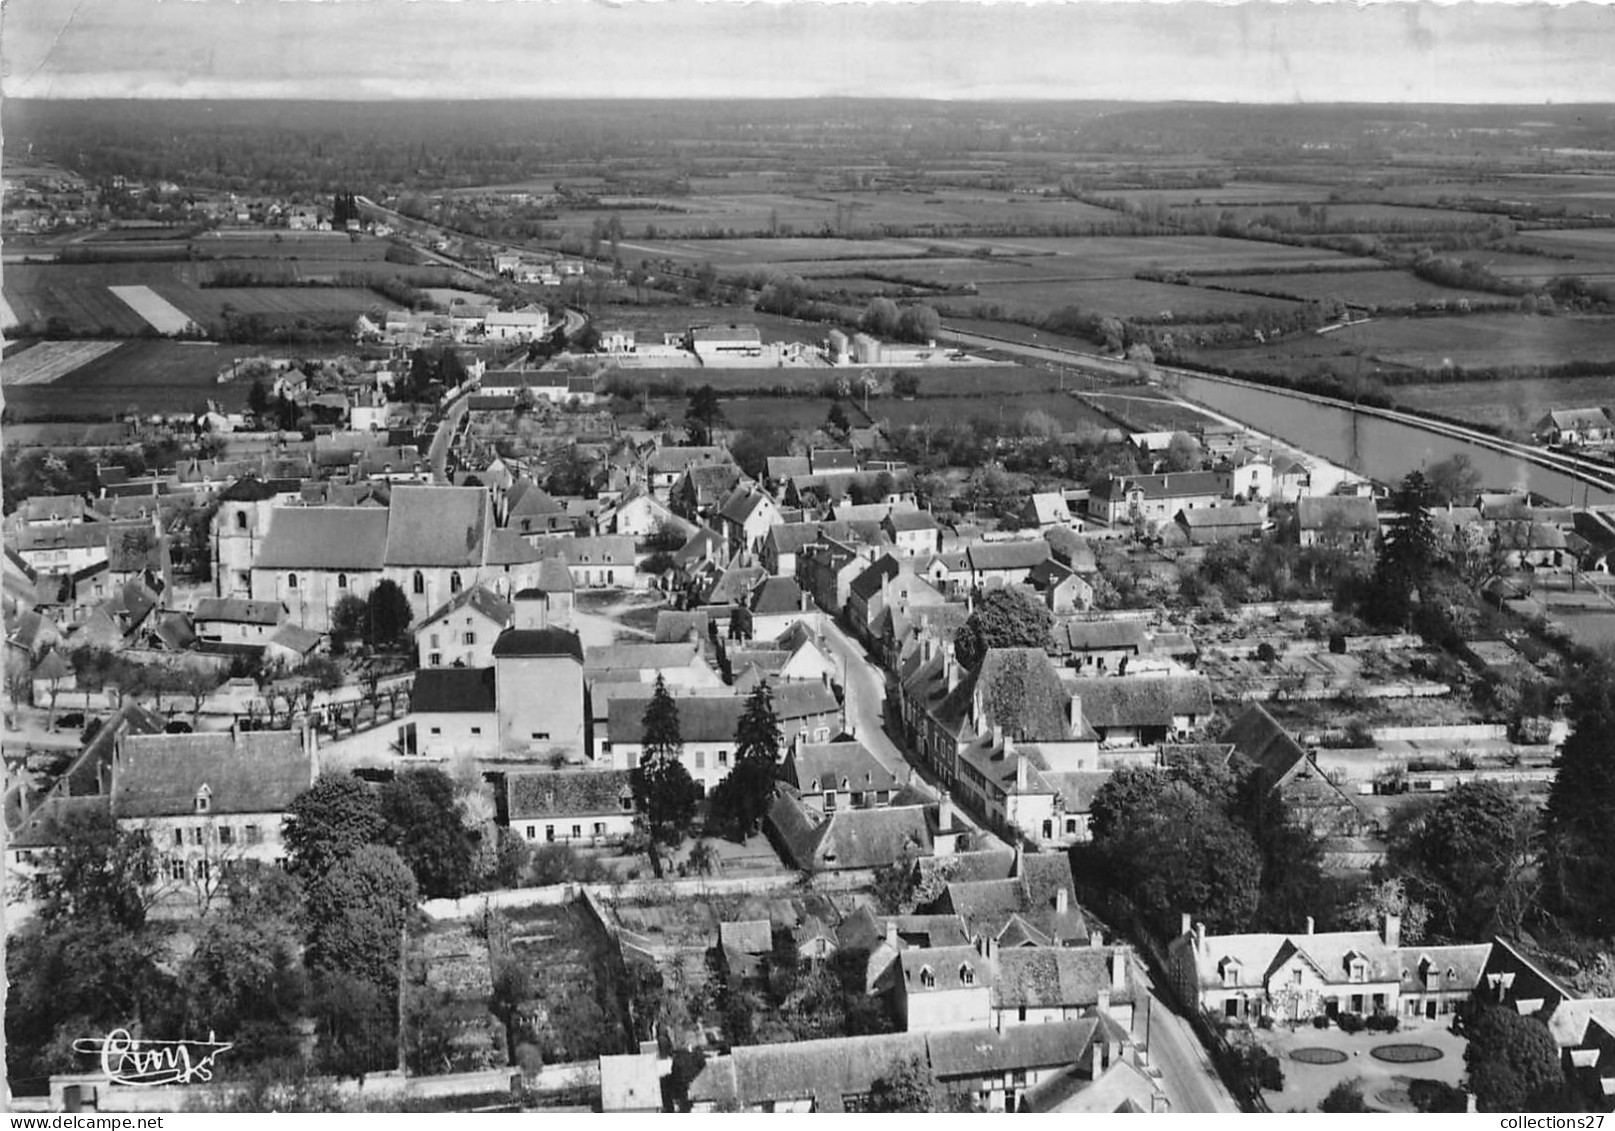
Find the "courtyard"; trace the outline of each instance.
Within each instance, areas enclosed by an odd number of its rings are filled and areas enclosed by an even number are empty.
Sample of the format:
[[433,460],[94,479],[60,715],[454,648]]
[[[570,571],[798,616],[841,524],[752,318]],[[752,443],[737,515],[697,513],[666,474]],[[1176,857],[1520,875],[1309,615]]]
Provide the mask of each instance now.
[[[1444,1020],[1405,1022],[1396,1033],[1366,1032],[1348,1034],[1333,1026],[1320,1030],[1306,1023],[1293,1029],[1286,1025],[1254,1032],[1258,1042],[1280,1059],[1285,1079],[1283,1091],[1263,1093],[1273,1112],[1313,1112],[1338,1082],[1361,1079],[1361,1091],[1371,1109],[1389,1111],[1414,1111],[1405,1101],[1407,1081],[1425,1078],[1458,1087],[1465,1072],[1463,1055],[1467,1041],[1451,1032]],[[1423,1045],[1440,1053],[1440,1058],[1411,1062],[1386,1061],[1373,1055],[1373,1049],[1391,1045]],[[1308,1063],[1291,1055],[1301,1050],[1332,1050],[1345,1058],[1332,1064]]]

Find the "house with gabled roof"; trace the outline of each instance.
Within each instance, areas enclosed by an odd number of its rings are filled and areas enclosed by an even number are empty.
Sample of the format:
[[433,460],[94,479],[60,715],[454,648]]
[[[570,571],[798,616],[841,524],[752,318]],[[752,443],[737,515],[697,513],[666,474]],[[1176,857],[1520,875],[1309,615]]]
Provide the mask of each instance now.
[[636,813],[629,773],[622,771],[592,769],[582,771],[509,773],[499,778],[499,822],[527,843],[560,843],[595,846],[619,843],[633,832]]
[[1048,544],[1042,538],[976,543],[966,547],[965,555],[970,573],[970,583],[977,588],[1026,584],[1033,568],[1052,556]]
[[667,493],[667,502],[676,513],[693,522],[720,524],[718,512],[727,498],[745,479],[744,473],[731,462],[695,464],[683,472]]
[[1598,407],[1550,410],[1533,427],[1533,436],[1539,443],[1571,447],[1602,444],[1615,436],[1615,430],[1606,409]]
[[788,753],[781,769],[781,778],[797,789],[806,805],[824,814],[844,808],[872,808],[888,805],[902,787],[897,774],[885,767],[862,743],[853,740],[819,744],[799,744]]
[[1071,679],[1064,684],[1072,697],[1072,714],[1099,735],[1102,747],[1151,746],[1170,740],[1181,740],[1196,733],[1213,711],[1210,681],[1202,675],[1172,676],[1132,675],[1126,676]]
[[717,516],[732,555],[758,553],[768,529],[780,521],[780,510],[773,497],[754,485],[743,482],[735,486],[717,509]]
[[1022,527],[1043,530],[1055,527],[1064,527],[1080,532],[1082,527],[1081,520],[1073,516],[1063,493],[1058,491],[1032,493],[1027,497],[1017,516]]
[[1377,542],[1380,531],[1378,511],[1373,498],[1354,496],[1303,496],[1296,501],[1295,527],[1297,543],[1304,547],[1320,546],[1353,551],[1370,550]]
[[1213,471],[1191,471],[1152,475],[1109,477],[1094,488],[1089,500],[1089,515],[1113,527],[1141,521],[1155,527],[1171,520],[1179,511],[1224,505],[1230,496],[1228,475]]
[[1358,837],[1373,824],[1354,798],[1326,775],[1318,766],[1312,752],[1304,747],[1259,703],[1252,702],[1236,717],[1221,736],[1221,742],[1233,745],[1233,756],[1259,773],[1265,789],[1282,794],[1293,819],[1322,837]]
[[197,637],[203,644],[245,646],[260,650],[287,616],[287,609],[277,601],[255,601],[231,598],[204,598],[198,601],[192,615],[192,625]]
[[813,872],[869,869],[952,855],[966,833],[946,801],[930,806],[910,791],[897,796],[885,807],[822,810],[809,805],[793,787],[779,784],[765,821],[765,831],[783,860],[793,868]]
[[231,733],[125,735],[115,741],[111,769],[110,812],[121,828],[146,832],[158,853],[163,886],[175,885],[180,893],[204,901],[221,885],[225,868],[232,862],[250,860],[283,866],[282,820],[297,796],[312,786],[318,769],[312,732],[274,731]]
[[489,668],[493,665],[492,650],[494,641],[503,630],[515,622],[514,604],[479,582],[450,600],[420,623],[413,631],[420,668],[446,667]]

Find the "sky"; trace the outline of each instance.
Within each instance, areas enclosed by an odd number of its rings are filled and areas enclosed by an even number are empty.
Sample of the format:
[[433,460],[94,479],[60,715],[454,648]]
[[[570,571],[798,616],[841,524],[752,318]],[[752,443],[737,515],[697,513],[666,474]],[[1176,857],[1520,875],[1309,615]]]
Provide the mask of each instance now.
[[836,0],[6,0],[0,12],[0,94],[7,97],[298,98],[741,98],[836,96],[959,99],[1107,99],[1251,102],[1615,102],[1615,0],[1582,3],[1266,2],[1111,0]]

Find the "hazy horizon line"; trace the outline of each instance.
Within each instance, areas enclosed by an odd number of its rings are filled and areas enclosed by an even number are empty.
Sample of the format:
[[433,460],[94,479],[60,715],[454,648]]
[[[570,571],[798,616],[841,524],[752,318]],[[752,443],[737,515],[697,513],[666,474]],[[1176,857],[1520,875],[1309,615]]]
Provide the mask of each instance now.
[[721,96],[670,96],[591,94],[476,95],[463,93],[448,97],[424,95],[322,95],[126,93],[97,95],[5,95],[0,103],[147,102],[203,103],[295,102],[325,104],[391,104],[520,103],[758,103],[901,102],[921,104],[1085,105],[1114,104],[1126,105],[1320,108],[1329,107],[1431,107],[1548,109],[1558,107],[1615,107],[1615,97],[1595,99],[1548,99],[1540,101],[1466,100],[1338,100],[1090,97],[933,95],[848,93]]

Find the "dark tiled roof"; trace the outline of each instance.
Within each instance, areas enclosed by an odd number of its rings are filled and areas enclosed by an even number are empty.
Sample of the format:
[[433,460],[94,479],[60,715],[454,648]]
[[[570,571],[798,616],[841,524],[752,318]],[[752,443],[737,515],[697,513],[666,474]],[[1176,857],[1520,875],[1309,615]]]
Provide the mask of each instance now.
[[1057,623],[1052,633],[1053,639],[1060,650],[1080,651],[1131,648],[1143,651],[1147,644],[1146,623],[1140,620],[1108,620],[1067,620]]
[[796,580],[786,577],[768,577],[753,592],[751,600],[751,611],[758,615],[775,615],[800,611],[802,607],[802,592]]
[[280,602],[222,598],[203,598],[198,601],[193,614],[193,621],[221,621],[246,624],[277,625],[286,613]]
[[929,1033],[928,1044],[933,1070],[939,1079],[969,1077],[1056,1067],[1078,1062],[1093,1042],[1098,1020],[1091,1018],[1034,1025],[1015,1025],[998,1032],[990,1030],[957,1030]]
[[1040,539],[989,543],[982,543],[969,546],[965,551],[971,570],[1005,570],[1030,569],[1051,556],[1047,541]]
[[850,586],[851,593],[867,600],[881,591],[883,582],[888,581],[896,577],[900,571],[900,565],[896,558],[888,554],[883,556],[865,569],[854,578]]
[[808,792],[827,789],[869,790],[896,789],[899,784],[896,774],[889,770],[859,741],[845,741],[826,744],[804,744],[786,758],[786,776],[797,788]]
[[573,658],[582,664],[584,660],[583,646],[576,632],[556,628],[538,629],[506,629],[495,642],[493,653],[495,657],[523,657],[564,656]]
[[418,713],[490,713],[496,710],[495,687],[495,669],[441,668],[423,668],[416,673],[411,690],[411,710]]
[[[631,771],[590,770],[577,772],[511,774],[506,777],[509,816],[511,821],[548,817],[599,816],[632,812]],[[624,809],[623,798],[629,798],[629,807]]]
[[931,828],[924,807],[914,806],[850,810],[842,808],[827,816],[807,808],[793,789],[779,788],[767,820],[773,838],[793,867],[817,871],[879,867],[931,854]]
[[[1000,1008],[1088,1007],[1096,1004],[1100,991],[1109,991],[1113,1002],[1132,1000],[1132,986],[1125,974],[1126,954],[1113,947],[1030,947],[1000,949],[997,955],[997,974],[995,1004]],[[1111,965],[1114,955],[1124,964],[1124,981],[1122,987],[1113,989]]]
[[112,812],[119,819],[191,815],[196,812],[196,797],[207,786],[210,814],[283,813],[295,798],[313,784],[315,765],[298,732],[267,731],[240,734],[218,733],[126,737],[113,773]]
[[1083,720],[1094,727],[1170,726],[1176,715],[1207,715],[1213,708],[1209,681],[1202,676],[1162,677],[1129,676],[1072,680],[1066,685],[1071,694],[1079,698]]
[[1364,497],[1330,496],[1304,496],[1297,501],[1297,521],[1300,529],[1320,531],[1335,527],[1343,531],[1377,533],[1379,527],[1378,512],[1373,499]]
[[1267,711],[1260,703],[1252,703],[1232,722],[1222,737],[1224,742],[1232,744],[1235,754],[1260,771],[1268,789],[1284,783],[1307,759],[1306,751]]

